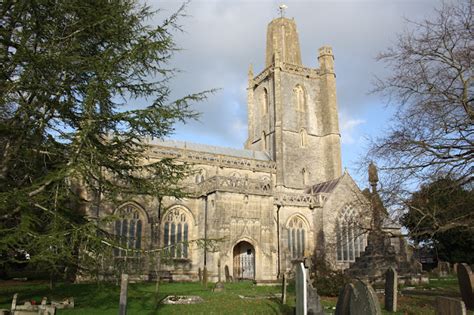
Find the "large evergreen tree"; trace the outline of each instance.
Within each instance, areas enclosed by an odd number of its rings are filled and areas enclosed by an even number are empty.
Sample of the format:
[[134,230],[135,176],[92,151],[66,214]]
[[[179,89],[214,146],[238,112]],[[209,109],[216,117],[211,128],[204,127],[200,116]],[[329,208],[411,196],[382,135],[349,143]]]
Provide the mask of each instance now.
[[472,264],[474,261],[474,255],[472,252],[472,246],[474,242],[474,231],[472,226],[465,224],[474,221],[474,190],[461,186],[454,180],[448,177],[438,179],[427,185],[422,186],[420,190],[412,194],[408,204],[408,212],[403,215],[400,222],[408,229],[409,235],[414,241],[423,246],[427,246],[434,249],[440,259],[445,261],[456,262],[464,262]]
[[[101,250],[110,243],[96,221],[86,218],[84,209],[98,207],[100,202],[113,201],[117,196],[138,195],[160,196],[182,194],[177,182],[186,174],[187,168],[166,158],[155,163],[146,162],[147,144],[143,139],[164,137],[173,131],[173,123],[196,116],[189,106],[190,102],[204,99],[205,93],[189,95],[176,101],[170,101],[167,80],[174,74],[167,64],[176,49],[171,32],[180,28],[176,23],[181,10],[155,27],[148,24],[155,13],[139,1],[130,0],[6,0],[1,2],[0,49],[0,264],[23,259],[23,253],[29,253],[31,262],[47,262],[55,266],[74,261],[79,249],[89,253]],[[144,106],[135,105],[146,102]]]

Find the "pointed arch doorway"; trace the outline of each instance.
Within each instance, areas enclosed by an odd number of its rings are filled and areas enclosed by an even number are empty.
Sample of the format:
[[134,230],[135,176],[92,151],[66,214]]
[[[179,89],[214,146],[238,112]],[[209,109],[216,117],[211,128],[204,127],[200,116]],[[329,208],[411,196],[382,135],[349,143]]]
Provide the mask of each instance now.
[[234,246],[233,255],[233,271],[234,279],[242,280],[244,279],[255,280],[255,250],[253,246],[249,243],[245,241],[241,241]]

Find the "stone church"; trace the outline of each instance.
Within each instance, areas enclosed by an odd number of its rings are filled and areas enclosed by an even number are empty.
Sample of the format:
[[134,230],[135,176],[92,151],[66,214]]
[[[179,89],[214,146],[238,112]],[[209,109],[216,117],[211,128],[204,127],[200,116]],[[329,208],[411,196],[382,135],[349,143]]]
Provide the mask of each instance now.
[[[174,141],[153,141],[150,151],[150,160],[169,157],[192,165],[195,173],[184,181],[190,195],[182,199],[165,197],[162,202],[163,213],[158,214],[158,201],[138,197],[108,210],[116,215],[126,215],[127,219],[117,221],[113,228],[115,235],[130,235],[129,248],[147,249],[159,242],[159,247],[166,247],[169,258],[161,267],[175,280],[198,280],[198,269],[207,268],[210,280],[217,280],[218,264],[235,279],[252,279],[259,282],[273,281],[292,269],[295,262],[312,255],[323,255],[335,268],[344,269],[362,253],[367,243],[362,225],[370,222],[368,202],[347,171],[342,171],[340,138],[333,53],[331,47],[325,45],[319,49],[318,68],[309,68],[302,65],[298,33],[294,20],[282,17],[270,22],[267,29],[265,69],[255,75],[251,67],[248,73],[247,101],[248,105],[248,138],[243,149],[237,149]],[[201,246],[195,241],[205,239],[217,240],[212,248]],[[116,256],[124,255],[123,251],[116,251]]]

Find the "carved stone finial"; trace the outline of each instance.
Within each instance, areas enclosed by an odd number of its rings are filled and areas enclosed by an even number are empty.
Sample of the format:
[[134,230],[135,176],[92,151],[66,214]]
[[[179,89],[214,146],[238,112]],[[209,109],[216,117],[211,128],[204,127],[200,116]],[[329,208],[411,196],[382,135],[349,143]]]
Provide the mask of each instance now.
[[369,164],[368,171],[368,178],[369,182],[372,187],[376,186],[379,180],[378,175],[378,173],[376,165],[372,162]]
[[254,75],[253,69],[253,65],[251,63],[249,66],[248,75],[249,79],[253,79]]
[[281,18],[283,18],[285,14],[285,10],[288,8],[287,5],[283,4],[282,3],[279,7],[280,14]]

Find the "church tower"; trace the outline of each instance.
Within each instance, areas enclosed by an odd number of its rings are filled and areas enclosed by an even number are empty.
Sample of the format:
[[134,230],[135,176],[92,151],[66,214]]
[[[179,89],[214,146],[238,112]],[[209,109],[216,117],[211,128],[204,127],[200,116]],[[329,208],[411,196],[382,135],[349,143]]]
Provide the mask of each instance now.
[[298,34],[294,20],[281,17],[270,22],[267,31],[266,57],[265,69],[254,77],[253,68],[248,69],[248,138],[244,147],[248,149],[268,152],[277,165],[276,186],[292,189],[301,189],[307,186],[341,177],[340,134],[339,130],[334,67],[334,58],[331,47],[326,46],[319,48],[319,69],[307,68],[302,65]]

